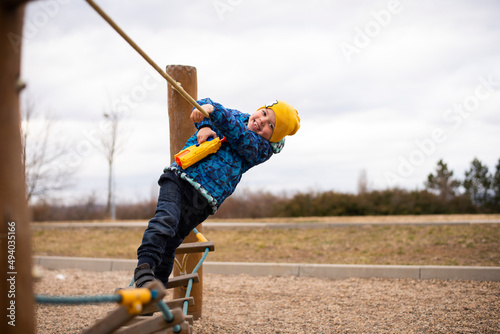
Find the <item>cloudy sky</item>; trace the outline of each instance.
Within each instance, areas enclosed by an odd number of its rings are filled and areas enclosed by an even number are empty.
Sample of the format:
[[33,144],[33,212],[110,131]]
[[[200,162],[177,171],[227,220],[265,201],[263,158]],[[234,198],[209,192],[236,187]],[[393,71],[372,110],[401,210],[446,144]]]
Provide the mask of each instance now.
[[[422,190],[426,176],[434,170],[438,160],[442,158],[460,179],[475,156],[493,171],[500,155],[500,4],[496,1],[320,1],[264,0],[122,1],[99,0],[98,4],[163,68],[170,64],[195,65],[198,75],[198,97],[209,97],[225,106],[250,113],[270,100],[283,99],[295,106],[301,118],[301,128],[295,136],[289,137],[283,152],[245,174],[239,188],[290,193],[298,191],[325,191],[356,192],[360,172],[365,169],[371,190],[396,186]],[[150,197],[156,190],[156,181],[169,160],[169,140],[166,83],[84,0],[31,1],[27,8],[23,46],[22,74],[39,112],[49,112],[56,115],[59,138],[72,143],[70,155],[64,163],[77,168],[70,198],[94,192],[103,198],[106,191],[107,167],[104,156],[89,143],[96,140],[103,112],[117,107],[125,113],[124,135],[126,147],[116,160],[116,186],[118,200],[138,200]]]

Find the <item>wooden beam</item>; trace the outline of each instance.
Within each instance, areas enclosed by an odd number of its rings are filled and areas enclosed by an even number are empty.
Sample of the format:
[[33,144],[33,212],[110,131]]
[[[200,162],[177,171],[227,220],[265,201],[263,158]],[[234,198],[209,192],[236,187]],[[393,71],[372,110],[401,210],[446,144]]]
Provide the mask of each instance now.
[[[193,283],[198,283],[199,281],[199,277],[198,273],[189,273],[191,274],[181,275],[169,278],[169,280],[166,288],[169,289],[187,286],[190,279],[193,279]],[[176,297],[174,296],[175,299],[179,299]],[[179,298],[183,298],[184,296],[180,297]],[[196,302],[196,297],[195,299],[195,304]]]
[[0,245],[1,249],[0,260],[0,319],[0,333],[35,333],[34,314],[34,302],[31,269],[31,236],[25,190],[24,169],[21,156],[22,148],[20,130],[20,106],[19,97],[22,87],[20,75],[21,63],[21,48],[22,32],[25,8],[22,1],[7,1],[3,0],[0,4],[0,155]]
[[204,252],[208,247],[210,251],[214,251],[215,246],[213,242],[209,241],[207,242],[185,243],[181,244],[176,250],[176,254],[197,253]]
[[[183,309],[182,308],[185,300],[186,301],[187,301],[189,306],[194,305],[194,299],[191,297],[187,298],[183,298],[170,300],[166,300],[165,302],[170,309],[179,308]],[[148,314],[160,311],[157,305],[158,304],[151,304],[144,308],[142,314]]]
[[170,328],[176,325],[184,322],[184,315],[181,308],[171,310],[174,319],[169,323],[166,322],[163,316],[159,316],[151,317],[147,320],[135,323],[129,326],[125,326],[113,332],[115,334],[144,334],[155,333],[161,330],[165,329]]
[[31,0],[0,0],[0,6],[11,9],[22,5]]
[[[171,162],[175,161],[173,156],[182,149],[188,139],[196,130],[195,126],[189,118],[192,110],[191,104],[187,101],[168,84],[168,109],[170,132],[170,148]],[[180,82],[185,91],[196,100],[197,98],[197,73],[195,67],[178,65],[169,65],[166,70],[168,74],[178,82]],[[198,270],[199,278],[199,283],[193,285],[191,293],[195,301],[195,305],[188,308],[188,314],[192,314],[195,320],[202,316],[203,271],[202,267]],[[186,272],[191,273],[201,259],[201,254],[190,254],[186,266]],[[174,289],[173,298],[181,298],[185,296],[185,291],[182,289]],[[184,243],[190,243],[198,241],[194,233],[192,231],[184,241]],[[180,275],[179,269],[174,265],[174,276]],[[202,233],[202,223],[196,227]],[[177,256],[178,260],[182,262],[182,257]]]

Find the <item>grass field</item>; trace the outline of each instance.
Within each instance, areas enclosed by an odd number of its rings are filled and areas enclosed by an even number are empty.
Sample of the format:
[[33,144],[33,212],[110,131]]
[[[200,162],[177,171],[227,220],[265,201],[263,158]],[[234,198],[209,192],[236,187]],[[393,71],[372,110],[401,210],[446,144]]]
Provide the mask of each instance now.
[[[342,264],[436,265],[483,266],[500,266],[500,224],[426,225],[369,225],[340,227],[325,229],[292,229],[211,230],[204,231],[206,238],[215,242],[216,251],[209,254],[208,261],[305,263]],[[50,255],[107,258],[136,258],[136,250],[141,241],[143,228],[73,228],[67,229],[34,230],[33,235],[33,247],[35,255]],[[485,219],[460,216],[458,220]],[[363,217],[358,217],[358,221],[368,221]],[[421,219],[416,222],[422,222],[422,216],[415,216]]]

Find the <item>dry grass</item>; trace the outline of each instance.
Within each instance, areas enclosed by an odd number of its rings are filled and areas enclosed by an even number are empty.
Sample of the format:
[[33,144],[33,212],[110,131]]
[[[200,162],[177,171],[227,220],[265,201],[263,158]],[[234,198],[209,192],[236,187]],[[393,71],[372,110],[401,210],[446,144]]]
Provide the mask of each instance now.
[[[471,224],[467,225],[370,225],[332,228],[328,229],[300,229],[278,230],[261,229],[224,231],[208,230],[204,233],[208,239],[216,243],[216,251],[209,256],[209,261],[248,262],[259,262],[351,264],[436,265],[490,266],[500,266],[500,224]],[[143,228],[82,228],[80,229],[40,230],[33,232],[34,254],[39,255],[50,255],[107,258],[135,258],[137,249],[141,241]]]
[[126,258],[131,259],[136,257],[136,251],[141,242],[142,238],[143,229],[139,228],[74,228],[70,229],[59,229],[37,230],[33,232],[33,249],[35,255],[48,255],[102,258]]
[[485,225],[400,226],[369,226],[311,230],[271,230],[208,232],[207,236],[216,242],[216,252],[210,257],[211,261],[282,262],[295,263],[390,264],[409,265],[450,265],[495,266],[500,265],[500,225]]

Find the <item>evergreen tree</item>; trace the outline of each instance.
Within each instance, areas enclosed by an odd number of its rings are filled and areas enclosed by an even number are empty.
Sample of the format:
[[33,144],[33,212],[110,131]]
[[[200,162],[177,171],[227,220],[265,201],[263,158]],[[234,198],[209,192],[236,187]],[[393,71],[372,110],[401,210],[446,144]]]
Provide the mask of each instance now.
[[492,182],[491,183],[492,177],[488,172],[488,167],[484,165],[475,157],[471,164],[471,168],[465,172],[465,178],[463,183],[466,193],[471,199],[474,204],[484,208],[488,204],[489,200],[489,192],[491,188]]
[[496,212],[500,212],[500,157],[496,166],[496,170],[495,173],[492,178],[492,189],[494,193],[493,200],[493,208]]
[[438,161],[435,174],[429,174],[427,180],[424,184],[427,189],[435,192],[439,195],[440,199],[444,201],[448,201],[454,198],[456,193],[457,188],[460,186],[460,182],[452,178],[453,176],[453,171],[448,170],[447,164],[445,164],[442,159]]

